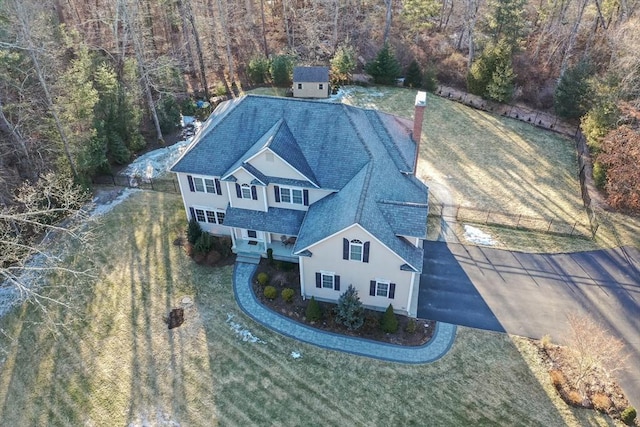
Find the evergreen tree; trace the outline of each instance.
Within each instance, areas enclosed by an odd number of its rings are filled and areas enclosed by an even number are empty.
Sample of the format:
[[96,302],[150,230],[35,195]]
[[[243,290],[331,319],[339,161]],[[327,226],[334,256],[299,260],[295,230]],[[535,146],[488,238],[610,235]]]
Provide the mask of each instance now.
[[306,319],[311,322],[316,322],[322,320],[322,312],[320,307],[318,303],[313,296],[312,296],[308,303],[306,310]]
[[408,67],[405,75],[404,86],[414,88],[418,88],[422,87],[422,72],[419,65],[416,60],[413,60]]
[[511,47],[503,40],[495,46],[488,46],[479,58],[473,63],[467,77],[467,87],[469,91],[474,94],[501,102],[509,101],[513,91],[513,81],[515,77],[513,73],[511,62]]
[[268,78],[270,64],[269,59],[263,56],[259,56],[251,59],[247,67],[247,72],[252,83],[257,84],[262,84],[266,82]]
[[512,98],[514,90],[514,83],[515,75],[512,67],[510,58],[500,58],[492,75],[492,78],[486,89],[488,98],[501,103],[509,102]]
[[525,36],[525,31],[526,19],[525,12],[526,0],[488,0],[488,6],[489,10],[486,16],[486,27],[487,31],[492,37],[494,43],[504,40],[511,49],[518,50]]
[[274,85],[284,87],[290,85],[292,82],[293,61],[291,57],[287,55],[278,55],[273,58],[271,62],[270,71],[272,80]]
[[364,322],[364,309],[360,300],[359,299],[357,292],[353,285],[349,285],[348,289],[339,297],[337,308],[337,313],[336,320],[351,330],[355,330],[361,327]]
[[337,50],[334,56],[331,60],[331,74],[334,81],[342,84],[351,81],[351,75],[356,66],[356,57],[354,49],[350,45],[342,44]]
[[557,115],[567,118],[577,118],[581,117],[588,111],[590,102],[593,94],[588,80],[592,72],[592,68],[587,61],[582,61],[565,71],[559,81],[554,94],[554,109]]
[[394,85],[398,76],[400,75],[401,69],[399,64],[388,44],[385,44],[383,48],[379,51],[375,60],[367,64],[366,68],[366,72],[372,76],[376,84],[390,85]]
[[388,333],[395,333],[398,329],[398,320],[393,310],[393,307],[390,303],[382,317],[381,325],[382,331]]

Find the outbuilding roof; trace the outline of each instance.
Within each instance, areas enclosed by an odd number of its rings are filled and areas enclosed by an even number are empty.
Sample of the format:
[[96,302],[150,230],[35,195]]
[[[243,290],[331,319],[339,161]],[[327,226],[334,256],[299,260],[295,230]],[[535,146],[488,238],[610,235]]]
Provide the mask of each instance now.
[[329,68],[322,66],[300,66],[294,67],[293,74],[293,83],[304,82],[329,82]]

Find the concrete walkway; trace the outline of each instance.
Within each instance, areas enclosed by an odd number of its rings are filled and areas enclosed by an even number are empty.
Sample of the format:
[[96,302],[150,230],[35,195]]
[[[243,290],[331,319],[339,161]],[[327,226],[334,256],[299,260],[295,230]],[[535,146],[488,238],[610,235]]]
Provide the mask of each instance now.
[[245,313],[259,323],[283,335],[324,348],[382,360],[400,363],[417,364],[432,362],[444,356],[452,346],[456,333],[456,325],[438,322],[432,339],[424,345],[413,347],[406,347],[345,336],[321,331],[296,322],[269,309],[260,304],[254,296],[251,284],[257,265],[236,262],[233,276],[234,290],[237,302]]

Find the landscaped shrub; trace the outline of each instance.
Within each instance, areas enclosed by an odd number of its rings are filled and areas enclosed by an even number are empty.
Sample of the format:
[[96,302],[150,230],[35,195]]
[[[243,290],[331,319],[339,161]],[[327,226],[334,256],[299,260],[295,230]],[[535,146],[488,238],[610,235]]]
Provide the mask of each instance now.
[[290,304],[293,300],[295,293],[294,289],[288,288],[286,288],[281,291],[281,296],[284,301]]
[[189,222],[187,232],[187,238],[189,242],[193,245],[194,245],[202,233],[202,229],[200,225],[196,219],[192,218]]
[[322,312],[320,307],[318,303],[313,296],[312,296],[307,305],[306,309],[306,313],[305,315],[307,320],[311,322],[316,322],[322,320]]
[[364,327],[370,330],[379,330],[380,328],[380,317],[378,313],[375,312],[371,312],[365,316],[365,318]]
[[612,403],[610,399],[606,394],[602,393],[595,393],[591,398],[594,408],[602,412],[607,412],[610,407],[611,407]]
[[576,390],[570,390],[567,395],[568,403],[575,406],[582,406],[583,398],[581,393]]
[[230,256],[232,252],[232,240],[228,237],[214,237],[213,242],[213,248],[218,252],[219,252],[222,258],[226,258]]
[[348,289],[339,297],[337,308],[336,321],[351,330],[355,330],[361,327],[364,322],[364,309],[360,300],[359,299],[357,292],[353,285],[349,285]]
[[195,243],[194,248],[195,252],[201,254],[205,254],[209,252],[213,247],[213,236],[206,232],[203,232],[200,236]]
[[268,248],[267,251],[268,264],[271,266],[274,266],[273,250],[272,248]]
[[412,334],[416,332],[417,330],[417,323],[415,319],[413,318],[409,318],[406,324],[405,328],[405,332]]
[[553,370],[549,372],[551,380],[551,381],[554,386],[557,389],[561,389],[565,385],[567,380],[562,371],[557,370]]
[[436,71],[433,66],[430,66],[424,70],[422,81],[422,88],[429,92],[435,92],[438,86],[438,83]]
[[262,272],[257,275],[257,280],[260,285],[265,286],[269,281],[269,277],[267,273],[266,272]]
[[272,300],[276,298],[277,296],[277,289],[273,286],[266,286],[264,289],[264,296],[269,299]]
[[606,181],[606,167],[599,162],[595,160],[593,167],[593,174],[594,182],[597,188],[601,190],[605,189]]
[[624,423],[628,425],[632,425],[637,416],[637,412],[635,408],[631,406],[628,406],[621,414],[621,419]]
[[392,304],[389,305],[382,317],[381,327],[384,333],[395,333],[398,328],[398,321],[396,316],[393,310]]

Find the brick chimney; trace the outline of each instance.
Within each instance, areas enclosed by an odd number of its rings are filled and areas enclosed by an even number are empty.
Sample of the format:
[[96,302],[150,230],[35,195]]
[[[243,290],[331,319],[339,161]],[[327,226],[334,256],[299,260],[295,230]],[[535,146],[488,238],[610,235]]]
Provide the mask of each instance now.
[[414,175],[417,175],[417,169],[419,156],[420,144],[424,114],[426,106],[426,92],[418,92],[416,96],[415,103],[415,108],[412,138],[416,145],[416,150],[414,164]]

